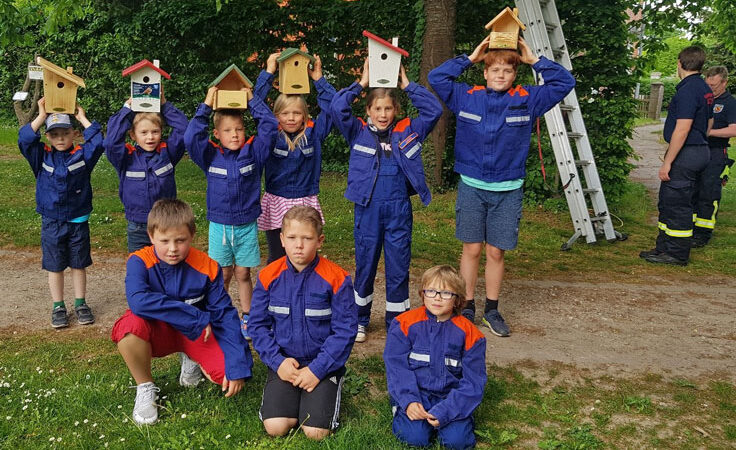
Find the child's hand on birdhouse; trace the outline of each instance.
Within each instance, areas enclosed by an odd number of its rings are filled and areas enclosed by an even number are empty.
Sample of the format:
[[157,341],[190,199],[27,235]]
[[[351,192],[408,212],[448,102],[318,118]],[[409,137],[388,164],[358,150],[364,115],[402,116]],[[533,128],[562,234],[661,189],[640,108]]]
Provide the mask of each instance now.
[[405,90],[408,86],[410,82],[406,74],[405,67],[404,69],[403,63],[400,67],[400,86],[402,90]]
[[490,35],[486,36],[474,50],[469,57],[470,61],[474,64],[480,62],[484,59],[485,51],[489,44],[490,39]]
[[167,102],[166,101],[164,93],[164,86],[162,82],[160,85],[160,90],[161,94],[160,99],[160,104],[163,105]]
[[253,94],[252,89],[245,87],[244,87],[240,89],[240,90],[245,92],[247,100],[249,101],[253,98]]
[[368,87],[369,83],[369,61],[367,57],[364,63],[362,75],[360,80],[359,83],[363,88],[364,89]]
[[318,55],[314,55],[315,60],[313,64],[313,68],[308,68],[309,76],[315,81],[319,80],[323,76],[321,59]]
[[204,102],[207,106],[212,107],[213,107],[215,97],[218,90],[217,86],[213,86],[208,89]]
[[85,129],[92,125],[91,124],[91,123],[86,116],[86,113],[84,109],[77,102],[76,107],[76,112],[74,116],[80,123]]
[[268,58],[267,60],[266,71],[271,74],[275,74],[278,68],[278,63],[277,59],[281,54],[281,52],[275,52],[277,53],[272,53]]
[[48,114],[45,107],[45,97],[41,97],[37,102],[38,110],[38,114],[36,118],[30,123],[31,127],[34,132],[37,132],[41,127],[43,125]]
[[521,62],[526,63],[524,64],[532,65],[536,64],[540,59],[533,53],[531,49],[522,37],[519,37],[519,46],[521,53]]

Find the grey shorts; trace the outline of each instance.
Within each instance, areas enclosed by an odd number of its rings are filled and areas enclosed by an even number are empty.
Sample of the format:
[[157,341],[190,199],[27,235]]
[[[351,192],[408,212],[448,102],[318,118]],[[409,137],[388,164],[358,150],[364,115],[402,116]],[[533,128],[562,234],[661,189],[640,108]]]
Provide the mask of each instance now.
[[519,225],[522,213],[523,188],[507,191],[487,191],[472,187],[460,181],[458,187],[456,205],[456,238],[465,243],[480,243],[484,242],[502,250],[511,250],[517,247],[518,240]]

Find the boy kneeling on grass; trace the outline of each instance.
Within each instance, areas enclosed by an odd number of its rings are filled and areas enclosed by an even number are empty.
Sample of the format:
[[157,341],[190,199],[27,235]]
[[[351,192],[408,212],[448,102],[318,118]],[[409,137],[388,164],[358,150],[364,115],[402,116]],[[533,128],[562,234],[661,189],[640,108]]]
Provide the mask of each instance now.
[[204,375],[211,381],[221,385],[226,398],[240,392],[246,378],[250,378],[253,362],[248,345],[240,331],[238,314],[224,288],[222,270],[218,264],[203,252],[191,247],[196,227],[193,212],[187,203],[174,199],[161,199],[154,204],[147,220],[147,228],[152,245],[132,253],[128,259],[125,283],[127,300],[130,308],[114,325],[111,335],[137,384],[137,393],[132,417],[138,424],[151,424],[158,420],[158,412],[156,402],[159,389],[153,382],[150,359],[180,352],[182,363],[179,381],[182,386],[196,386]]
[[261,359],[269,369],[259,414],[269,435],[282,437],[299,424],[308,438],[318,440],[325,438],[337,427],[345,365],[355,341],[358,317],[351,280],[347,272],[334,263],[316,255],[324,239],[321,216],[315,208],[307,206],[295,206],[284,215],[280,237],[286,256],[274,261],[259,272],[252,302],[249,329],[253,344]]
[[441,446],[456,449],[475,447],[474,426],[472,414],[481,402],[487,379],[485,361],[486,339],[472,322],[460,314],[465,304],[465,283],[454,268],[447,265],[431,267],[423,274],[419,294],[425,306],[402,313],[393,320],[387,334],[384,356],[388,389],[393,411],[393,432],[400,441],[413,446],[428,446],[436,433]]

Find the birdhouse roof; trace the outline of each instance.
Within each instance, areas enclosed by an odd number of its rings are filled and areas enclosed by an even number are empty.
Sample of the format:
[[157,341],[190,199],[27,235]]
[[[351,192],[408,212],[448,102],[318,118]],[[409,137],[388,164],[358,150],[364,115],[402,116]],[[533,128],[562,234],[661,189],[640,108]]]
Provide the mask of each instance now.
[[82,78],[46,60],[39,56],[37,59],[37,63],[42,66],[44,70],[47,70],[80,86],[86,88],[84,81]]
[[171,78],[169,74],[153,64],[148,59],[143,59],[137,63],[127,68],[122,71],[122,76],[124,77],[129,75],[143,68],[149,68],[154,70],[169,80]]
[[498,21],[503,18],[508,17],[512,18],[518,25],[522,30],[526,29],[525,25],[521,22],[516,14],[508,7],[507,7],[499,13],[495,18],[485,25],[485,29],[489,29]]
[[296,48],[288,48],[283,50],[277,60],[279,62],[285,61],[295,55],[301,55],[307,58],[312,62],[314,62],[315,58],[307,53]]
[[208,87],[216,86],[218,84],[232,72],[239,80],[245,87],[252,88],[253,84],[243,73],[235,64],[232,64],[221,73]]
[[390,49],[399,53],[408,58],[409,54],[406,50],[400,48],[393,45],[389,42],[373,34],[366,30],[361,33],[368,38],[373,40],[389,48]]

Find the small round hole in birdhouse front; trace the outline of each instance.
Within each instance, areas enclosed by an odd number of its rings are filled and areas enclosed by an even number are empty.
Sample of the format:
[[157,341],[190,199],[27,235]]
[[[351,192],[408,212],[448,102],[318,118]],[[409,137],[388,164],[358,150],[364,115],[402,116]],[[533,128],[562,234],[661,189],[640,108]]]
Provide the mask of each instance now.
[[147,76],[144,76],[142,80],[144,83],[148,83],[150,80],[151,79]]
[[387,53],[382,53],[380,57],[381,57],[382,60],[386,60],[388,57]]
[[62,89],[64,86],[64,82],[61,82],[61,81],[57,83],[57,87],[60,89]]
[[295,62],[294,60],[294,65],[295,67],[299,65],[299,61],[297,59]]

